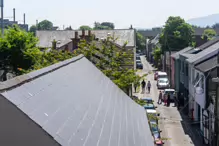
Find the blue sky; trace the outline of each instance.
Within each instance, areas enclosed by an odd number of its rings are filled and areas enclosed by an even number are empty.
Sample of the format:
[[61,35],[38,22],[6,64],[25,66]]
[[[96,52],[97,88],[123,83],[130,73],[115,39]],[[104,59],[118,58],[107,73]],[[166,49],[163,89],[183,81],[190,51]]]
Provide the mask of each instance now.
[[41,21],[47,19],[51,21],[56,25],[60,27],[66,27],[71,25],[73,29],[77,29],[81,25],[88,25],[93,26],[94,21],[102,22],[107,21],[113,22],[117,28],[128,28],[132,23],[133,27],[144,28],[150,28],[155,26],[159,26],[163,25],[166,20],[170,15],[175,16],[181,16],[186,20],[197,17],[204,16],[216,13],[219,13],[218,9],[219,1],[217,0],[175,0],[111,0],[45,0],[5,0],[4,15],[5,17],[9,17],[12,21],[13,12],[13,8],[16,8],[16,20],[23,24],[23,13],[26,13],[26,23],[31,25],[36,23],[36,20]]

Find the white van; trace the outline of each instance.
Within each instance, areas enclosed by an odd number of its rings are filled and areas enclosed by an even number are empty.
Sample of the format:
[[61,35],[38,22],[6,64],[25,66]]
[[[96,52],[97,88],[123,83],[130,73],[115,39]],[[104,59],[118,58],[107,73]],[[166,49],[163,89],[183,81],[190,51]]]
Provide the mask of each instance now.
[[160,78],[168,78],[167,73],[165,72],[158,72],[157,76],[157,80]]

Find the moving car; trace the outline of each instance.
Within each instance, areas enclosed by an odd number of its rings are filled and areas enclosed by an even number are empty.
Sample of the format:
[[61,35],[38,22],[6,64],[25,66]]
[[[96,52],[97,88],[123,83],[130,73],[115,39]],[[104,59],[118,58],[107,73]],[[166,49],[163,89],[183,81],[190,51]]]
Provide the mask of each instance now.
[[174,99],[175,91],[174,89],[165,89],[163,95],[163,100],[165,96],[166,97],[168,94],[169,93],[170,94],[170,98],[173,102]]
[[169,80],[166,78],[160,78],[159,80],[158,78],[157,84],[157,88],[160,89],[165,89],[170,87]]

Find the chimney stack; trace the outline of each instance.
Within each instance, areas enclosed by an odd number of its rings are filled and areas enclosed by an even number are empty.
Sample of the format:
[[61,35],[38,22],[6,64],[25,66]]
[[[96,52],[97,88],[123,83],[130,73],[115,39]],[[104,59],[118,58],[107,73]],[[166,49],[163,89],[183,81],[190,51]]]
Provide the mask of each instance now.
[[26,24],[25,21],[25,14],[24,12],[23,18],[24,24]]
[[13,8],[13,20],[15,23],[15,8]]
[[75,31],[75,39],[78,39],[78,31]]

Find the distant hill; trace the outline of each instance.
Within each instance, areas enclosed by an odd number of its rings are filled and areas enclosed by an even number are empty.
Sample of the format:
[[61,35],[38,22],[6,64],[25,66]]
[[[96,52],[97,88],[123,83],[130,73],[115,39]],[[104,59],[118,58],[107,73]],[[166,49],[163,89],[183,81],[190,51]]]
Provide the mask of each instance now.
[[219,23],[219,12],[218,14],[214,14],[202,17],[194,18],[187,21],[188,24],[189,22],[189,24],[198,26],[202,27],[211,26],[215,24],[215,23]]

